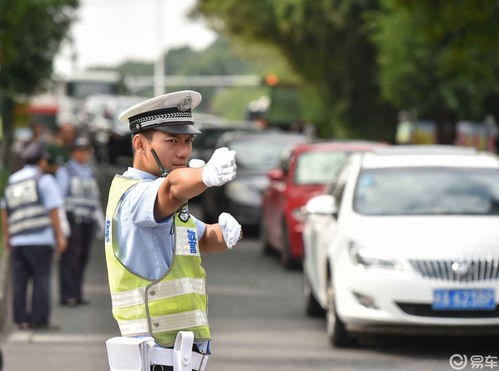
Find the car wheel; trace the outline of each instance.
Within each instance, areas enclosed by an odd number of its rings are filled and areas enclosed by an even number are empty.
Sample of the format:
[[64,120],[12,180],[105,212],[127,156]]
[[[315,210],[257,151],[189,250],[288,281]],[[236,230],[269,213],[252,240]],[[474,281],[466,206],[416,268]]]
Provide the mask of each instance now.
[[304,289],[305,311],[306,315],[313,317],[320,317],[324,316],[325,312],[315,297],[313,293],[307,273],[304,268]]
[[284,219],[283,224],[282,230],[283,234],[283,238],[282,240],[283,244],[282,246],[280,258],[281,264],[285,269],[295,269],[301,267],[301,262],[291,256],[289,238],[289,232],[287,226],[287,224]]
[[350,332],[347,330],[345,325],[338,316],[335,309],[335,298],[332,280],[328,278],[327,289],[327,294],[328,306],[326,314],[327,330],[328,336],[332,345],[336,347],[347,347],[355,345],[355,340]]
[[263,216],[260,220],[260,238],[262,249],[263,254],[266,255],[270,255],[273,251],[272,247],[268,241],[268,239]]

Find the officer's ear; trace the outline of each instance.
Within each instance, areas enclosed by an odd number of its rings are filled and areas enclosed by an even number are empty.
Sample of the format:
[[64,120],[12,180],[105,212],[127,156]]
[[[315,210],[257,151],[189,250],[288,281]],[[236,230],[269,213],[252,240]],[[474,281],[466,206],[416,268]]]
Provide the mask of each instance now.
[[138,133],[139,134],[135,134],[132,139],[132,145],[135,153],[136,152],[142,152],[140,151],[144,150],[144,137]]

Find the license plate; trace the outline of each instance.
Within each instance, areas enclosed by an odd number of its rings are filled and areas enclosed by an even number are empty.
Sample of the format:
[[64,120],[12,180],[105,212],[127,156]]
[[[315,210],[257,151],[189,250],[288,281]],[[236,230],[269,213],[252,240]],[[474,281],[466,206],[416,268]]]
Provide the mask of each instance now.
[[435,310],[493,310],[496,308],[495,295],[494,289],[436,289],[433,293],[433,299],[432,308]]

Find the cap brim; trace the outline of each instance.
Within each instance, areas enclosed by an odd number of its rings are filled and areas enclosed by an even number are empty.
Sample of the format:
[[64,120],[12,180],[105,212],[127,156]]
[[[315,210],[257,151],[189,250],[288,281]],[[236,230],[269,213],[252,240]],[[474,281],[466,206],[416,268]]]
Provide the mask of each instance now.
[[168,133],[183,135],[182,134],[188,135],[192,135],[201,134],[201,131],[195,127],[192,123],[166,123],[151,127],[152,129]]

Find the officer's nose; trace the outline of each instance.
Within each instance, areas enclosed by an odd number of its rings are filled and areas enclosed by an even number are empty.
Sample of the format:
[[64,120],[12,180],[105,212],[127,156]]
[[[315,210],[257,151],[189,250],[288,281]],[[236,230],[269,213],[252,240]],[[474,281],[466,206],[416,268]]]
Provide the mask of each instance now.
[[187,158],[189,156],[190,152],[189,153],[190,147],[191,146],[185,145],[184,145],[180,147],[176,155],[180,158]]

